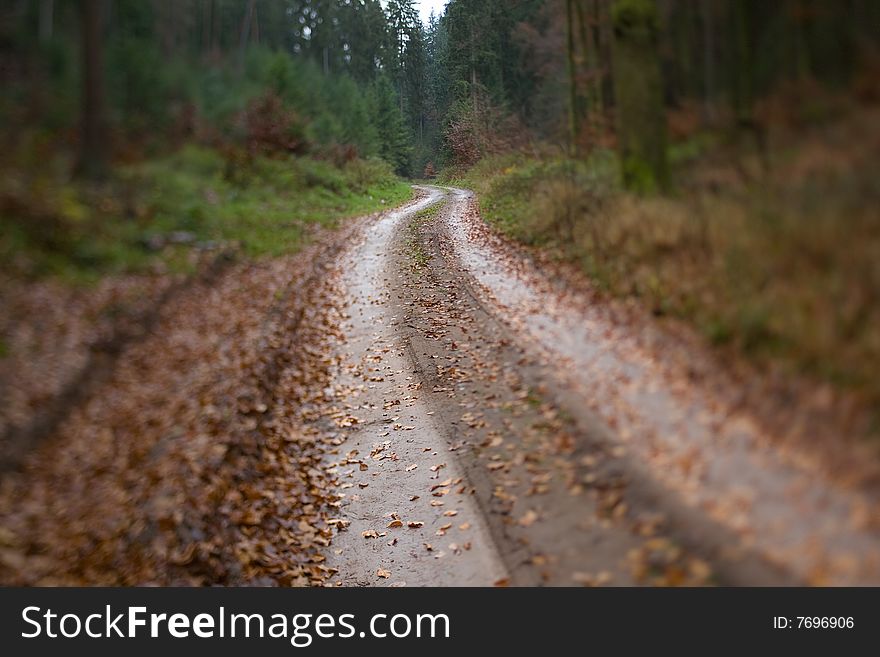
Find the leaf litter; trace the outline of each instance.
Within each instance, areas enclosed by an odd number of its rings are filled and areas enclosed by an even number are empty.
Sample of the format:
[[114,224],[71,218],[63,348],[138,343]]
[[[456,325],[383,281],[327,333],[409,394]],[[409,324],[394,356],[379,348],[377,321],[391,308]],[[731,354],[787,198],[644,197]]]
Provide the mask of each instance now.
[[[41,444],[29,453],[20,471],[4,474],[0,496],[3,535],[0,547],[0,582],[7,585],[322,585],[333,573],[323,557],[334,531],[344,531],[350,521],[338,517],[338,495],[322,465],[325,440],[332,444],[338,438],[317,435],[309,423],[311,410],[331,384],[326,375],[332,358],[317,347],[339,321],[323,311],[325,270],[352,232],[347,229],[320,236],[300,255],[236,264],[214,280],[200,281],[162,307],[152,333],[122,349],[111,375]],[[340,430],[357,424],[357,416],[347,412],[336,419]]]

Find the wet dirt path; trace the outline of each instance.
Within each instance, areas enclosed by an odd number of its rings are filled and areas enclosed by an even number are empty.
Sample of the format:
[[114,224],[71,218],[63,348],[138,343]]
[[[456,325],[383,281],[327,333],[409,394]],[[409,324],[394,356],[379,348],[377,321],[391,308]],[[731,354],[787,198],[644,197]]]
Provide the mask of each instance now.
[[324,411],[337,437],[326,464],[343,495],[326,565],[337,570],[336,585],[618,585],[864,583],[880,581],[880,539],[870,524],[870,499],[822,480],[809,466],[775,450],[743,414],[734,414],[676,375],[673,369],[585,300],[561,294],[522,256],[500,246],[476,214],[470,192],[425,186],[418,201],[370,222],[339,264],[336,301],[345,319],[333,350],[337,355],[330,407]]
[[647,346],[629,327],[615,322],[606,309],[574,291],[561,292],[519,255],[502,249],[476,214],[471,192],[456,190],[440,229],[447,237],[445,250],[450,266],[462,268],[494,312],[512,325],[519,339],[548,364],[545,374],[584,426],[604,422],[621,452],[628,455],[633,476],[653,480],[664,491],[662,497],[679,499],[691,512],[685,523],[714,522],[729,544],[719,549],[752,552],[785,573],[794,582],[838,585],[880,583],[880,534],[877,530],[877,502],[870,493],[830,481],[806,454],[780,449],[745,410],[732,407],[691,381],[686,362]]
[[402,209],[390,212],[364,230],[363,241],[350,251],[341,264],[341,284],[345,290],[345,341],[341,346],[334,394],[340,405],[339,425],[352,429],[331,464],[338,477],[342,498],[341,515],[347,527],[334,538],[327,565],[340,571],[339,583],[361,586],[490,585],[506,575],[468,485],[436,423],[442,422],[423,400],[423,389],[408,357],[401,329],[404,320],[392,302],[392,295],[407,275],[407,247],[402,238],[406,222],[419,211],[440,201],[444,194],[432,189],[424,198]]

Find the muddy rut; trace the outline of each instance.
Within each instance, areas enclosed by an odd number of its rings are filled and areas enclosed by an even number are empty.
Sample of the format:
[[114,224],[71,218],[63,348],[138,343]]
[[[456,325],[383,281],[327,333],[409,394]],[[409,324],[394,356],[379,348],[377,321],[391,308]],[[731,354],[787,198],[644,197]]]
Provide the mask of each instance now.
[[328,338],[335,358],[320,429],[335,437],[324,462],[341,496],[326,565],[337,572],[331,584],[362,586],[476,585],[880,584],[880,550],[875,501],[869,492],[831,481],[811,459],[779,449],[743,409],[730,409],[656,352],[587,297],[562,291],[525,256],[496,238],[480,220],[470,192],[431,186],[418,188],[418,200],[369,222],[336,265],[332,303],[342,319],[340,335]]

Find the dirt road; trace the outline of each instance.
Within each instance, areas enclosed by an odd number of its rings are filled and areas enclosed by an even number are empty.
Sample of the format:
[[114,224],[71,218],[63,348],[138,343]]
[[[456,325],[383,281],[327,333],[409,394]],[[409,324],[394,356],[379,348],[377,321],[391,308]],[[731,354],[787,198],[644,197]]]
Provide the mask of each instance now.
[[621,323],[591,297],[567,290],[537,269],[527,256],[499,240],[481,223],[469,192],[422,186],[419,199],[368,224],[337,265],[332,303],[343,319],[341,338],[333,337],[334,377],[317,424],[335,443],[325,463],[342,497],[327,565],[339,571],[332,583],[345,585],[630,584],[880,584],[880,544],[875,501],[869,492],[831,481],[807,456],[780,449],[744,410],[731,408],[693,380],[683,359]]

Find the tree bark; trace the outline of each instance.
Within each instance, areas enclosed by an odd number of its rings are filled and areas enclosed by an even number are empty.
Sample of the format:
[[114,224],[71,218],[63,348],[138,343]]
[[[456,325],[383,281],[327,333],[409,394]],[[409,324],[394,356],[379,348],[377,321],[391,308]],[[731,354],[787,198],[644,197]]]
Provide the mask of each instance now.
[[203,54],[209,52],[211,43],[212,4],[212,0],[203,0],[202,23],[202,35],[201,42]]
[[80,0],[82,31],[83,77],[82,98],[82,129],[80,153],[77,169],[80,175],[93,179],[99,179],[105,176],[108,170],[108,138],[105,114],[104,69],[100,0]]
[[240,55],[243,60],[251,31],[251,27],[255,9],[255,0],[249,0],[246,11],[240,34]]
[[566,12],[567,64],[569,83],[569,131],[570,149],[573,155],[577,153],[577,143],[580,125],[580,109],[578,100],[577,73],[575,54],[574,19],[574,0],[566,0]]
[[600,82],[602,106],[606,116],[610,113],[614,105],[611,46],[612,37],[608,12],[608,0],[594,0],[594,35],[596,44],[601,78]]
[[704,59],[704,82],[703,86],[705,123],[710,126],[715,124],[716,114],[714,101],[715,95],[715,79],[714,63],[715,55],[714,26],[712,0],[702,0],[701,6],[702,12]]
[[54,18],[54,0],[41,0],[39,7],[39,39],[41,43],[47,43],[52,39]]

